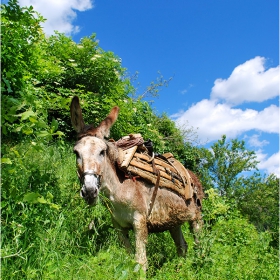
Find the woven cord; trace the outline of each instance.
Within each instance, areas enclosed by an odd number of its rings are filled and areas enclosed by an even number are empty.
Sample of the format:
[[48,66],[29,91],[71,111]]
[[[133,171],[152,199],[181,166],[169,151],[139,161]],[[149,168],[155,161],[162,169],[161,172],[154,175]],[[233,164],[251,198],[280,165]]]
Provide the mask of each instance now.
[[143,145],[144,141],[142,137],[137,137],[139,138],[127,139],[119,139],[119,140],[115,142],[115,145],[119,148],[124,149],[122,150],[126,150],[135,146]]

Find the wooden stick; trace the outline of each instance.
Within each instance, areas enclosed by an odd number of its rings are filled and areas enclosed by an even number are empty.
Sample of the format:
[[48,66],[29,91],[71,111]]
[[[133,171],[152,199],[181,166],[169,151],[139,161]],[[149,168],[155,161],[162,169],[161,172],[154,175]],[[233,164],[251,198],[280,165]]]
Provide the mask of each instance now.
[[[144,179],[145,179],[154,185],[156,184],[156,182],[157,176],[153,174],[152,176],[151,173],[146,171],[130,165],[128,168],[128,171],[132,173],[140,176]],[[173,183],[165,178],[161,176],[159,185],[162,189],[162,187],[169,189],[170,189],[176,192],[180,195],[184,197],[185,191],[182,185],[181,184],[179,185]]]
[[[171,165],[164,161],[158,158],[154,158],[155,164],[162,166],[166,168],[167,168],[174,173],[176,173],[176,171]],[[134,155],[134,157],[142,159],[146,161],[149,161],[150,160],[149,156],[145,155],[146,154],[141,154],[136,152]]]
[[[152,166],[151,166],[140,161],[135,160],[135,158],[133,158],[130,163],[130,165],[134,166],[147,171],[153,174],[150,175],[152,175],[154,174]],[[161,174],[161,176],[172,182],[173,180],[175,184],[180,185],[181,185],[180,181],[174,178],[172,178],[172,176],[166,173],[164,168],[160,168]],[[156,166],[157,168],[159,167],[157,166]]]
[[124,151],[124,159],[122,163],[121,164],[121,168],[126,167],[128,166],[135,153],[136,149],[137,151],[137,146],[135,146],[133,147],[128,149]]

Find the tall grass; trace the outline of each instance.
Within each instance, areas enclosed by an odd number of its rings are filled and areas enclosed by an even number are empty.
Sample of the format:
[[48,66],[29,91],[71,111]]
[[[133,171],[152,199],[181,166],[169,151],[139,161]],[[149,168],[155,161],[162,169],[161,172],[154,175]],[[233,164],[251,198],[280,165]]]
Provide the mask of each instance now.
[[[88,207],[79,196],[79,184],[76,177],[75,158],[72,152],[72,146],[58,143],[37,145],[26,142],[18,145],[2,144],[2,157],[8,159],[2,166],[2,183],[1,202],[2,206],[1,221],[1,279],[137,279],[141,274],[141,269],[134,261],[134,256],[127,254],[118,241],[116,231],[112,228],[109,213],[106,208],[100,203],[95,207]],[[200,244],[195,247],[188,225],[184,225],[183,230],[189,245],[189,250],[187,258],[177,258],[175,247],[171,238],[167,232],[149,236],[148,253],[149,269],[147,273],[147,279],[277,279],[278,273],[278,263],[277,252],[269,246],[270,236],[266,233],[258,233],[253,226],[240,216],[224,219],[220,219],[210,226],[206,224],[200,238]],[[133,232],[129,236],[134,239]],[[27,192],[33,195],[26,196]]]

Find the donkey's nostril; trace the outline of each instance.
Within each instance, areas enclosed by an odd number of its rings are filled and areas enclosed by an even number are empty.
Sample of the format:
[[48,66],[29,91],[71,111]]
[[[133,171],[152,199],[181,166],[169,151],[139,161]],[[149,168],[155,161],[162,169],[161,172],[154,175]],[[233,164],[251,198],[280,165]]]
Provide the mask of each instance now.
[[97,187],[94,191],[94,197],[96,197],[98,192]]
[[80,194],[80,196],[84,198],[86,195],[84,191],[82,190],[84,189],[81,189]]

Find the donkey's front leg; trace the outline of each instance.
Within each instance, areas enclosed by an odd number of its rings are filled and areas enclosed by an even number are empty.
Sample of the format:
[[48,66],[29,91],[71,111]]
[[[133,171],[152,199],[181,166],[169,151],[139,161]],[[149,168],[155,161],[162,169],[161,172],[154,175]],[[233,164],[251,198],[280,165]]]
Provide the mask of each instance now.
[[143,270],[146,271],[148,267],[146,252],[146,247],[148,236],[148,231],[146,221],[146,217],[139,214],[136,214],[134,218],[134,223],[133,225],[135,234],[136,246],[136,252],[135,256],[136,258],[136,262],[140,264],[141,265]]
[[132,249],[128,234],[128,229],[122,228],[114,218],[112,216],[112,220],[114,228],[117,229],[118,233],[118,236],[120,241],[124,246],[126,250],[129,254],[132,253]]

